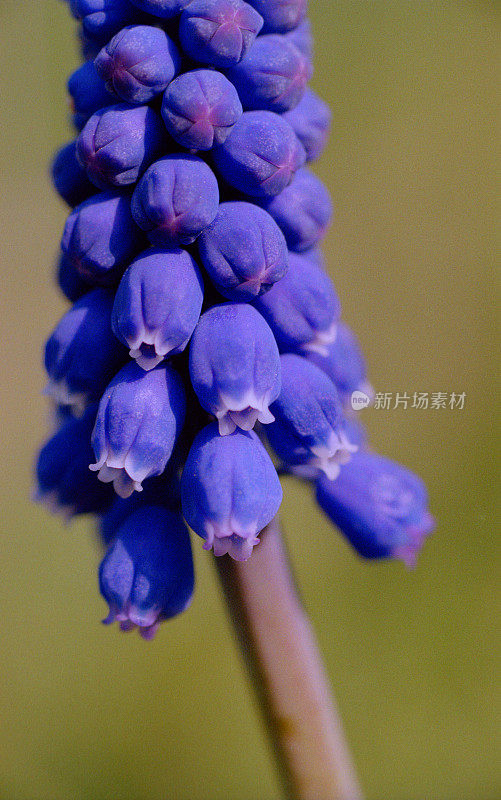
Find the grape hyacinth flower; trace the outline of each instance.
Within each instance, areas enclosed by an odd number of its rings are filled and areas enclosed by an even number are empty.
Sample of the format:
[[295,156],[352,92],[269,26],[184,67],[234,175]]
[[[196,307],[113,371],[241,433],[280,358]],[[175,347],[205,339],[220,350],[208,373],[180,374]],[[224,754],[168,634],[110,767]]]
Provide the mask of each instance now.
[[130,355],[143,370],[151,370],[167,356],[183,352],[200,317],[203,298],[203,283],[198,267],[190,254],[183,250],[150,249],[134,261],[123,276],[115,297],[112,319],[113,331],[120,341],[130,349]]
[[324,102],[313,90],[307,88],[298,104],[284,115],[285,119],[289,122],[306,152],[306,160],[310,162],[319,158],[323,151],[327,141],[331,120],[330,108]]
[[81,203],[97,192],[95,185],[89,180],[85,170],[78,161],[76,155],[76,143],[72,141],[60,148],[54,158],[51,171],[53,183],[59,195],[69,206],[73,207]]
[[97,73],[105,83],[107,89],[128,103],[137,104],[146,103],[165,90],[179,69],[180,56],[175,44],[160,28],[144,25],[127,27],[114,36],[111,40],[100,52],[94,62]]
[[284,276],[288,268],[288,253],[283,233],[270,215],[264,210],[253,204],[245,202],[228,202],[220,204],[216,218],[203,232],[198,241],[201,262],[219,292],[230,300],[239,301],[250,301],[267,291]]
[[68,80],[67,88],[71,101],[72,120],[76,130],[81,131],[91,116],[101,109],[112,105],[118,102],[118,98],[108,91],[103,80],[98,74],[93,61],[87,61],[74,71]]
[[285,33],[294,29],[300,24],[306,14],[307,0],[250,0],[251,4],[262,16],[264,20],[263,33]]
[[180,514],[166,509],[160,505],[144,504],[130,514],[120,526],[99,568],[99,579],[100,591],[109,606],[109,614],[103,622],[107,625],[117,621],[122,631],[129,631],[137,627],[142,637],[148,640],[153,638],[161,622],[178,614],[187,608],[191,601],[194,587],[194,572],[189,533]]
[[126,0],[70,0],[69,4],[72,14],[82,22],[83,29],[86,35],[98,41],[106,41],[121,28],[133,22],[135,11],[133,5]]
[[217,418],[221,436],[231,434],[237,427],[250,431],[258,420],[264,424],[272,422],[274,418],[269,409],[270,404],[277,398],[280,390],[280,362],[278,348],[269,326],[254,308],[247,304],[226,303],[212,308],[203,314],[196,328],[191,341],[189,366],[191,382],[202,407]]
[[132,198],[132,213],[138,226],[147,232],[148,237],[153,245],[174,247],[191,244],[197,237],[214,219],[217,213],[219,201],[219,192],[217,180],[213,172],[200,158],[190,155],[170,155],[151,165],[137,185]]
[[127,497],[134,491],[141,491],[143,480],[152,476],[161,475],[167,465],[184,422],[185,408],[185,396],[180,378],[168,365],[161,365],[147,373],[133,362],[121,369],[104,392],[98,411],[92,441],[96,462],[90,465],[90,470],[98,472],[99,479],[104,482],[113,482],[116,492],[122,497]]
[[58,261],[56,269],[56,280],[63,295],[72,303],[76,301],[92,288],[90,284],[82,277],[70,259],[63,254],[61,254]]
[[190,450],[181,479],[181,490],[183,514],[190,527],[205,541],[204,550],[213,548],[216,557],[229,553],[235,560],[246,560],[251,556],[253,548],[259,543],[259,533],[274,517],[281,503],[282,493],[280,482],[268,454],[255,433],[236,430],[227,436],[220,436],[216,424],[211,424],[202,430],[195,439]]
[[182,74],[170,83],[164,94],[161,111],[168,133],[180,145],[190,150],[210,150],[214,145],[223,143],[242,114],[242,106],[235,87],[223,74],[215,70],[197,69]]
[[434,520],[428,510],[427,494],[423,483],[417,476],[400,465],[374,453],[360,451],[352,458],[351,462],[341,467],[339,477],[334,482],[323,476],[318,480],[316,488],[317,502],[330,519],[342,532],[360,555],[369,559],[392,558],[401,559],[409,567],[415,566],[417,554],[434,526]]
[[179,29],[179,37],[185,53],[197,62],[220,68],[228,68],[240,62],[251,47],[263,24],[263,19],[250,5],[242,0],[192,0],[186,6],[181,15]]
[[124,187],[135,183],[145,170],[161,153],[165,143],[165,129],[161,119],[155,111],[147,106],[133,106],[126,104],[117,104],[101,109],[91,116],[85,125],[77,140],[77,157],[86,170],[90,179],[95,185],[104,190],[115,187]]
[[77,415],[82,413],[89,402],[99,400],[107,384],[125,360],[125,351],[113,334],[111,327],[111,312],[113,305],[113,294],[103,289],[98,288],[89,292],[79,299],[63,317],[46,343],[44,363],[50,380],[44,392],[57,403],[70,406]]

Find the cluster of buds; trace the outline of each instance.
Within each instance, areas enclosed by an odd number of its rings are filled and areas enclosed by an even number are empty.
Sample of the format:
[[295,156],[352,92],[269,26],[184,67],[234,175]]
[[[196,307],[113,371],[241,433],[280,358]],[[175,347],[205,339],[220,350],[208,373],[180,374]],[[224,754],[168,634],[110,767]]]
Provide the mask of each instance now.
[[118,621],[123,631],[136,627],[149,639],[160,623],[189,605],[194,581],[188,525],[203,539],[205,548],[241,560],[249,559],[262,531],[278,511],[283,496],[278,472],[294,473],[316,485],[318,503],[364,557],[399,557],[411,563],[432,523],[422,482],[405,470],[371,452],[349,406],[352,392],[368,391],[365,364],[353,332],[340,319],[340,304],[318,248],[333,213],[328,190],[307,166],[322,153],[331,119],[327,106],[307,85],[312,73],[312,44],[304,0],[69,0],[70,12],[78,19],[83,63],[68,79],[76,137],[56,154],[52,172],[56,190],[71,208],[62,237],[57,283],[72,305],[46,343],[45,360],[56,430],[40,452],[37,468],[38,496],[66,516],[96,514],[101,538],[108,548],[100,568],[100,589],[110,608],[106,622]]

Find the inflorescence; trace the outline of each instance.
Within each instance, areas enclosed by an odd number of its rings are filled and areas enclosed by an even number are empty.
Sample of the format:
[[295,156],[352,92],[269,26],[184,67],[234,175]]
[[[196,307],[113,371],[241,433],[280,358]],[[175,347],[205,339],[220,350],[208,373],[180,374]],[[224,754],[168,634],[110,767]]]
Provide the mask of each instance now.
[[57,279],[63,294],[73,303],[46,343],[47,393],[54,407],[55,432],[41,450],[37,466],[38,496],[67,517],[88,513],[98,516],[100,536],[108,549],[99,569],[100,589],[110,608],[106,623],[118,621],[122,631],[138,627],[144,638],[152,638],[160,622],[182,611],[191,601],[194,579],[188,524],[216,554],[246,560],[280,507],[282,492],[278,471],[295,474],[315,484],[317,502],[364,558],[396,557],[411,565],[433,523],[422,481],[402,467],[370,451],[364,432],[349,405],[353,391],[369,392],[364,360],[354,334],[340,318],[340,303],[318,247],[333,214],[329,192],[307,165],[322,153],[331,120],[328,107],[307,85],[312,73],[312,40],[303,0],[69,0],[70,11],[78,21],[83,64],[68,79],[76,138],[58,151],[51,169],[56,190],[71,208],[63,233]]

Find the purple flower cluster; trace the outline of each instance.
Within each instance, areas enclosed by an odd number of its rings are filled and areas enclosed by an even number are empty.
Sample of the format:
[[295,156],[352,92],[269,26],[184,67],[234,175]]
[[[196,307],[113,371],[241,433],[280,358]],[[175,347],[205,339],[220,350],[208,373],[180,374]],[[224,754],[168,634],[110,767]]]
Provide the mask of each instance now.
[[364,360],[354,334],[340,319],[340,302],[317,249],[333,214],[328,190],[306,165],[322,153],[330,122],[329,108],[306,85],[312,74],[311,36],[303,0],[69,0],[70,11],[77,20],[84,62],[68,80],[76,137],[55,156],[52,172],[56,191],[71,208],[62,237],[57,278],[62,292],[72,303],[45,345],[46,392],[54,405],[55,432],[41,450],[37,466],[38,496],[66,515],[96,514],[102,541],[108,547],[99,571],[100,589],[110,608],[106,622],[118,621],[123,631],[138,627],[145,638],[153,636],[160,621],[180,612],[190,603],[194,581],[188,525],[205,541],[204,547],[243,561],[250,557],[262,531],[278,511],[283,494],[276,467],[315,483],[318,502],[363,557],[399,557],[410,564],[432,524],[422,483],[403,468],[371,453],[349,407],[352,392],[368,390]]

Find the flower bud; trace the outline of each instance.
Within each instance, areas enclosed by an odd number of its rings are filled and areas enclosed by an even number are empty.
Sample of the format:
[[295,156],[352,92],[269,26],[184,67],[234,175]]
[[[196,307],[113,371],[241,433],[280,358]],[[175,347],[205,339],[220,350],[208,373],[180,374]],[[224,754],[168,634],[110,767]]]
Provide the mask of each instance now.
[[239,62],[245,55],[253,43],[263,24],[262,17],[247,3],[242,0],[193,0],[185,8],[180,18],[179,35],[183,50],[197,62],[221,68],[228,68]]
[[122,523],[100,566],[99,573],[99,582],[101,594],[109,605],[109,616],[103,621],[106,625],[118,621],[122,631],[128,631],[137,626],[142,637],[149,640],[153,638],[161,621],[171,618],[187,608],[191,600],[194,587],[194,572],[189,533],[180,515],[157,505],[142,505]]
[[237,430],[228,436],[220,437],[216,424],[211,424],[202,430],[195,439],[188,456],[181,480],[181,490],[183,514],[190,527],[205,541],[204,548],[209,550],[213,547],[216,557],[227,553],[236,560],[246,560],[250,557],[253,547],[259,543],[258,533],[274,518],[282,499],[281,485],[271,460],[254,431],[245,432]]
[[288,187],[275,197],[265,200],[261,204],[277,223],[284,234],[289,250],[301,252],[308,250],[317,244],[325,234],[332,216],[332,205],[329,192],[323,183],[311,172],[307,168],[302,168],[296,173]]
[[331,112],[326,103],[312,90],[307,88],[302,98],[295,108],[287,112],[284,116],[293,129],[306,152],[306,161],[316,160],[321,154],[327,141],[331,120]]
[[99,193],[76,207],[67,219],[61,243],[63,252],[85,280],[92,284],[113,285],[125,267],[142,248],[144,244],[144,236],[135,223],[131,213],[130,202],[127,197],[111,193]]
[[96,406],[92,405],[80,420],[68,415],[62,426],[42,448],[39,455],[36,470],[38,489],[35,496],[37,500],[44,502],[53,513],[60,513],[68,519],[75,515],[87,513],[99,513],[109,506],[113,496],[111,488],[99,482],[87,467],[92,456],[90,437],[96,414]]
[[277,35],[259,36],[246,56],[235,66],[227,72],[228,77],[236,87],[244,109],[254,110],[263,109],[280,113],[294,108],[302,98],[308,81],[312,74],[312,65],[287,37]]
[[231,434],[237,427],[247,430],[252,429],[256,421],[267,423],[274,421],[268,407],[278,396],[280,389],[280,362],[277,345],[268,325],[255,309],[248,305],[229,303],[213,307],[202,315],[193,335],[190,347],[190,375],[194,390],[203,408],[218,418],[220,435]]
[[322,470],[329,478],[333,479],[339,474],[339,465],[347,462],[358,447],[349,442],[343,427],[343,415],[337,391],[328,377],[319,369],[302,357],[291,354],[281,356],[282,387],[279,398],[270,406],[276,420],[265,429],[270,443],[279,457],[288,465]]
[[214,149],[213,153],[215,165],[228,185],[253,197],[271,197],[280,193],[290,182],[294,174],[305,162],[305,151],[291,127],[284,118],[270,111],[248,111],[243,114],[236,124],[225,142]]
[[116,492],[122,497],[127,497],[134,491],[142,491],[142,481],[149,477],[159,475],[163,472],[170,458],[177,438],[184,423],[185,407],[184,391],[179,377],[168,365],[162,365],[146,373],[134,362],[121,369],[106,389],[100,404],[92,437],[92,441],[96,462],[90,466],[91,470],[99,472],[98,477],[102,482],[113,482]]
[[251,5],[262,15],[264,20],[263,33],[285,33],[297,27],[305,16],[307,5],[307,0],[250,0]]
[[117,102],[117,98],[107,90],[104,82],[98,74],[92,61],[87,61],[75,70],[68,79],[67,87],[71,100],[72,121],[78,131],[82,130],[89,118],[99,110],[112,105]]
[[106,84],[107,88],[128,103],[147,103],[158,94],[164,91],[179,69],[180,57],[176,45],[160,28],[147,25],[135,25],[123,29],[100,51],[95,61],[95,67],[98,74]]
[[96,193],[96,188],[89,180],[85,171],[76,158],[76,145],[73,140],[61,148],[56,154],[53,161],[51,170],[53,183],[60,197],[69,205],[73,207],[81,203],[92,195]]
[[123,276],[115,297],[112,318],[113,331],[120,341],[130,348],[130,354],[143,369],[149,370],[153,368],[167,356],[182,352],[185,348],[199,319],[203,300],[203,283],[197,266],[190,254],[182,250],[158,250],[148,250],[131,265]]
[[214,219],[218,210],[219,198],[218,183],[212,170],[199,157],[188,155],[169,155],[151,165],[136,187],[132,199],[132,212],[137,224],[146,232],[153,245],[175,247],[192,243],[197,237]]
[[70,406],[77,415],[82,413],[89,402],[98,400],[112,376],[125,361],[126,352],[113,334],[111,327],[111,312],[113,304],[113,294],[103,289],[95,289],[81,297],[63,317],[46,343],[44,361],[49,380],[45,393],[57,403]]
[[289,269],[286,275],[265,294],[256,300],[253,304],[266,319],[272,330],[282,352],[317,352],[323,355],[327,354],[327,345],[334,341],[340,312],[340,304],[333,285],[329,277],[321,267],[315,254],[310,253],[301,255],[289,252]]
[[215,145],[224,142],[242,113],[242,107],[235,87],[225,76],[215,70],[197,69],[182,74],[170,83],[164,95],[161,112],[168,132],[175,141],[182,146],[192,150],[209,150]]
[[407,566],[413,566],[426,537],[434,529],[434,520],[428,510],[427,493],[422,481],[414,474],[400,465],[374,453],[359,451],[347,465],[342,466],[338,478],[333,482],[322,476],[317,483],[317,502],[333,523],[339,528],[359,554],[366,558],[395,558],[403,560]]
[[70,0],[70,8],[73,15],[82,21],[83,29],[88,36],[105,41],[126,25],[134,21],[134,17],[137,13],[133,5],[126,0]]
[[63,254],[61,254],[56,269],[56,279],[61,291],[70,302],[75,302],[92,288],[89,283],[83,279],[71,261]]
[[288,255],[286,243],[282,232],[269,214],[254,204],[243,202],[228,202],[220,205],[216,218],[201,235],[198,241],[201,262],[218,290],[228,299],[250,301],[261,295],[285,275],[288,268]]
[[97,111],[87,122],[77,140],[77,157],[86,169],[90,180],[102,189],[127,186],[136,182],[148,166],[161,154],[165,141],[164,127],[161,119],[155,111],[147,106],[132,106],[125,104],[118,104]]
[[313,59],[313,37],[311,29],[310,19],[304,18],[298,26],[283,35],[298,48],[311,63]]

